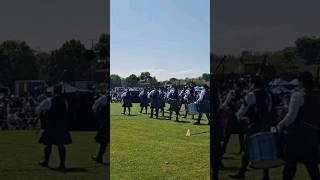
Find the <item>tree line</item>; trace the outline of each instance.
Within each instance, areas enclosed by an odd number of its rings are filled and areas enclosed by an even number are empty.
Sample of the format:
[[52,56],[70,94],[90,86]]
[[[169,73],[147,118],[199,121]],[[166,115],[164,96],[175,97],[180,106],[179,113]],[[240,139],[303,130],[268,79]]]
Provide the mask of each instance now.
[[[0,44],[0,84],[7,86],[12,87],[15,80],[45,80],[51,82],[59,81],[92,80],[93,72],[100,66],[99,59],[108,60],[110,53],[110,45],[109,41],[110,37],[108,34],[102,34],[97,42],[92,49],[87,49],[81,41],[73,39],[65,42],[61,47],[50,52],[46,52],[34,50],[24,41],[17,41],[11,40],[5,41]],[[106,64],[107,68],[110,65]]]
[[[111,74],[110,79],[110,86],[111,88],[118,87],[135,87],[158,84],[160,82],[156,79],[157,78],[153,76],[152,77],[150,72],[143,72],[138,76],[132,73],[130,76],[123,78],[116,74]],[[195,78],[186,78],[184,79],[170,78],[169,81],[175,83],[179,82],[182,84],[180,85],[190,82],[197,85],[201,85],[205,82],[209,82],[210,80],[210,74],[206,73],[204,73],[201,77]]]
[[[242,68],[244,64],[255,63],[265,64],[269,71],[273,73],[279,74],[284,73],[295,73],[299,71],[303,68],[308,66],[315,67],[320,63],[320,38],[315,36],[309,37],[310,36],[306,36],[295,39],[294,46],[284,48],[284,49],[272,52],[257,52],[249,50],[243,51],[239,56],[225,55],[219,55],[211,54],[211,71],[214,73],[222,73],[222,70],[224,74],[232,73],[245,73]],[[223,66],[221,65],[224,60]]]

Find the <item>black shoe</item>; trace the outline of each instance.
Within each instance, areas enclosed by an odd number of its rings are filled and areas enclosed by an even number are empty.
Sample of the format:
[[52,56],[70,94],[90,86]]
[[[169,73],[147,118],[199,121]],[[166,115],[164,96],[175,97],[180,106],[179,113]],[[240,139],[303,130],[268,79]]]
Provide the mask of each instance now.
[[48,166],[49,168],[48,163],[44,162],[40,162],[37,164],[43,167],[48,168]]
[[92,158],[95,162],[100,163],[102,164],[103,162],[102,158],[92,157]]
[[238,174],[234,175],[229,175],[230,178],[237,179],[244,179],[245,177],[245,175],[243,174]]
[[185,118],[184,119],[188,116],[184,116],[181,118]]
[[150,116],[150,118],[153,118],[153,116]]
[[196,125],[200,125],[200,123],[198,122],[196,122],[192,124]]
[[61,164],[59,167],[60,170],[65,170],[66,168],[64,164]]

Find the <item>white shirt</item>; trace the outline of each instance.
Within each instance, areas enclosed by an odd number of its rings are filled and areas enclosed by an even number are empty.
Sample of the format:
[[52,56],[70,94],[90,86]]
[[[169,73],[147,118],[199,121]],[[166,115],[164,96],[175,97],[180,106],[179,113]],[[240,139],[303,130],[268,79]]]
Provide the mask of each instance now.
[[96,100],[92,107],[93,112],[98,112],[99,108],[105,105],[108,101],[108,96],[106,95],[104,95],[102,96]]
[[282,121],[279,122],[277,126],[280,130],[281,129],[285,126],[287,127],[295,121],[297,117],[300,108],[304,103],[304,96],[305,94],[304,89],[300,89],[292,94],[290,100],[288,111],[288,112]]
[[237,113],[236,111],[236,117],[239,119],[244,116],[247,112],[250,106],[254,105],[255,103],[256,105],[256,98],[254,92],[252,92],[248,93],[245,97],[245,102],[247,103],[242,103],[242,104],[239,110],[238,111]]
[[[51,109],[52,104],[51,102],[52,98],[50,97],[51,98],[47,98],[40,103],[36,108],[36,112],[38,115],[42,113],[43,112],[47,111]],[[67,110],[68,108],[68,104],[66,100],[65,102]]]

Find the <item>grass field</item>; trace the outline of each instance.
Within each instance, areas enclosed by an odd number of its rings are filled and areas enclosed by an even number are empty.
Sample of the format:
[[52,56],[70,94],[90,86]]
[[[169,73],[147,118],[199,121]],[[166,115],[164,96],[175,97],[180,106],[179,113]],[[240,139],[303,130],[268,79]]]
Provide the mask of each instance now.
[[[210,153],[209,146],[209,126],[205,125],[197,126],[192,124],[192,119],[184,119],[180,118],[181,122],[170,121],[163,118],[158,119],[150,119],[149,115],[139,114],[139,104],[134,104],[132,112],[133,116],[128,116],[122,115],[122,108],[120,103],[111,104],[111,143],[110,147],[111,155],[111,180],[118,180],[145,179],[150,180],[156,179],[163,180],[184,179],[188,180],[191,179],[204,180],[209,179],[209,157]],[[189,137],[185,137],[188,128],[192,135]],[[203,121],[202,124],[207,124],[207,121]]]
[[57,170],[59,160],[56,148],[53,148],[50,165],[52,169],[41,168],[37,163],[41,160],[43,147],[37,143],[38,138],[39,136],[36,131],[0,131],[0,179],[3,180],[106,180],[107,172],[107,167],[96,163],[91,160],[91,156],[96,154],[98,147],[93,138],[96,132],[72,132],[73,144],[68,146],[67,147],[67,158],[66,162],[67,170],[63,172]]
[[[122,180],[148,179],[171,180],[175,179],[188,180],[205,180],[209,179],[209,159],[210,155],[209,148],[209,126],[206,125],[196,126],[192,124],[193,120],[189,118],[183,122],[178,123],[173,120],[170,121],[163,119],[158,120],[149,118],[149,115],[139,114],[139,105],[135,103],[132,112],[133,116],[128,116],[122,115],[122,108],[120,103],[111,104],[111,179]],[[240,163],[240,157],[237,153],[239,149],[238,140],[237,136],[232,136],[225,156],[223,160],[225,166],[221,173],[220,180],[230,180],[229,175],[237,173]],[[254,170],[250,168],[246,175],[246,180],[260,180],[262,177],[262,170]],[[304,180],[309,178],[304,167],[299,164],[295,180]],[[282,167],[274,169],[270,169],[270,174],[271,180],[282,180]],[[185,137],[188,128],[191,130],[191,137]],[[207,120],[201,123],[206,124]]]

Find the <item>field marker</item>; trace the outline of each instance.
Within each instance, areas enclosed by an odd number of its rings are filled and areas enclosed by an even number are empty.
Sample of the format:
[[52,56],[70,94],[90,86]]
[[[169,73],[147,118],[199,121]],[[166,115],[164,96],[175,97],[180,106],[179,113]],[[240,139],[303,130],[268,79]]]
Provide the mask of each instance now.
[[191,135],[191,133],[190,129],[188,129],[186,135],[188,137],[192,136]]

